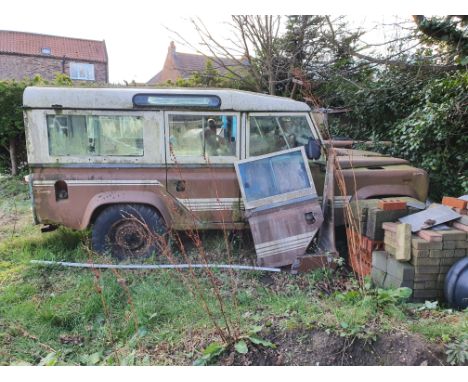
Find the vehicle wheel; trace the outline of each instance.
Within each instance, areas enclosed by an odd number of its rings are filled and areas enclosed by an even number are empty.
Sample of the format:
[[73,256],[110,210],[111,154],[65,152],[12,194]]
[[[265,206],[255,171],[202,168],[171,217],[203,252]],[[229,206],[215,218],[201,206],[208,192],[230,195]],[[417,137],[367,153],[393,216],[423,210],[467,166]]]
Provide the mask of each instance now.
[[160,252],[167,240],[165,236],[167,231],[163,220],[159,213],[154,209],[144,205],[132,204],[124,204],[110,206],[101,212],[95,221],[92,231],[92,246],[94,251],[103,254],[109,254],[120,260],[127,259],[139,259],[150,256],[154,252]]

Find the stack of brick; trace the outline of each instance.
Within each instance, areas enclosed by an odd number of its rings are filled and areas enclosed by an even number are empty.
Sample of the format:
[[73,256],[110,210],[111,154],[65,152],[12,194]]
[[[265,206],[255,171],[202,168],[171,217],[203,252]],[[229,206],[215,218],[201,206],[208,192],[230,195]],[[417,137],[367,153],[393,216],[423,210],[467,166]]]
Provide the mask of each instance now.
[[446,274],[452,265],[461,258],[465,257],[467,253],[468,243],[466,232],[454,229],[439,231],[428,231],[436,234],[429,241],[417,236],[413,237],[412,242],[413,251],[410,263],[414,266],[415,276],[413,289],[415,299],[435,299],[443,297],[443,292]]
[[411,207],[407,207],[406,202],[414,200],[413,198],[388,198],[380,200],[363,200],[350,203],[352,218],[347,230],[349,257],[349,264],[355,273],[361,276],[371,275],[372,266],[372,253],[382,249],[384,244],[384,236],[383,223],[394,221],[401,217],[418,211]]
[[354,271],[356,273],[361,276],[365,276],[371,274],[372,251],[383,249],[383,241],[373,241],[351,229],[347,229],[348,244],[349,260],[349,264]]
[[384,232],[384,245],[385,251],[374,252],[372,260],[372,278],[375,284],[382,287],[399,287],[406,286],[413,289],[413,298],[418,301],[428,299],[439,299],[443,297],[445,277],[452,265],[460,259],[468,255],[468,216],[463,216],[458,221],[454,222],[452,228],[441,230],[422,230],[412,235],[408,224],[392,223],[383,224]]

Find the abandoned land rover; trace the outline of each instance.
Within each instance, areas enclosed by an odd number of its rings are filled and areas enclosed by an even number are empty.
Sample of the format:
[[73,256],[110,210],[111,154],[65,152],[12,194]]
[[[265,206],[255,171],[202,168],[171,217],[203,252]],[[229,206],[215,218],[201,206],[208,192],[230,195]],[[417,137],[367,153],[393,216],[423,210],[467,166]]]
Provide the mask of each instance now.
[[[321,153],[307,159],[318,196],[322,195],[326,171],[325,144],[313,113],[307,104],[285,98],[227,89],[70,88],[27,87],[23,98],[34,219],[37,224],[60,225],[79,230],[92,227],[92,246],[98,252],[111,251],[118,259],[127,255],[138,257],[154,252],[156,246],[148,237],[150,233],[160,233],[170,230],[221,229],[241,229],[247,226],[235,165],[237,161],[306,145],[311,141],[321,148]],[[335,197],[336,216],[335,225],[344,224],[340,208],[351,199],[365,199],[389,196],[409,196],[425,202],[428,189],[428,177],[424,171],[413,167],[405,160],[365,151],[336,149],[337,160],[346,186],[346,195]]]

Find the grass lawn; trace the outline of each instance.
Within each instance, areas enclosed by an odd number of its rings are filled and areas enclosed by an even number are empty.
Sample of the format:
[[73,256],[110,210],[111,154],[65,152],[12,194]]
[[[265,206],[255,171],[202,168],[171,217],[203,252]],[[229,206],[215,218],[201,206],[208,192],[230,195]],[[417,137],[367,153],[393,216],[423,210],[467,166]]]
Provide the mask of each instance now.
[[[207,363],[228,363],[256,364],[257,357],[246,360],[249,354],[274,352],[278,364],[306,364],[314,358],[300,360],[294,357],[294,346],[301,348],[314,334],[323,333],[337,341],[340,347],[358,342],[366,346],[379,343],[380,339],[393,333],[403,333],[421,340],[424,346],[442,349],[442,363],[446,363],[445,345],[453,346],[458,355],[463,352],[463,345],[456,342],[468,333],[468,314],[422,304],[404,303],[397,291],[386,292],[374,290],[370,285],[360,287],[352,274],[341,268],[336,271],[323,270],[296,276],[287,273],[267,274],[259,272],[197,271],[192,272],[168,270],[140,271],[74,269],[57,266],[49,267],[31,264],[32,259],[75,261],[87,262],[92,256],[95,262],[106,262],[110,259],[96,257],[88,250],[89,233],[62,229],[42,234],[39,226],[33,226],[27,187],[18,178],[1,177],[0,186],[0,365],[20,364],[79,365],[188,365],[201,358]],[[226,250],[222,233],[204,235],[203,246],[214,259],[226,261]],[[252,249],[246,243],[233,243],[233,256],[245,262],[254,257]],[[198,249],[188,245],[190,255],[197,261]],[[158,262],[157,257],[145,261]]]

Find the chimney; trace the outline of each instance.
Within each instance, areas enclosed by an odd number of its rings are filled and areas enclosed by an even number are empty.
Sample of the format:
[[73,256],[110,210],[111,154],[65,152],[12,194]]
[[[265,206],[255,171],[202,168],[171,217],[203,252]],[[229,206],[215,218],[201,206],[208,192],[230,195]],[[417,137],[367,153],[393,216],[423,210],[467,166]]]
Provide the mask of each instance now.
[[171,41],[168,49],[168,53],[170,54],[174,54],[176,52],[176,48],[174,42],[175,41]]

